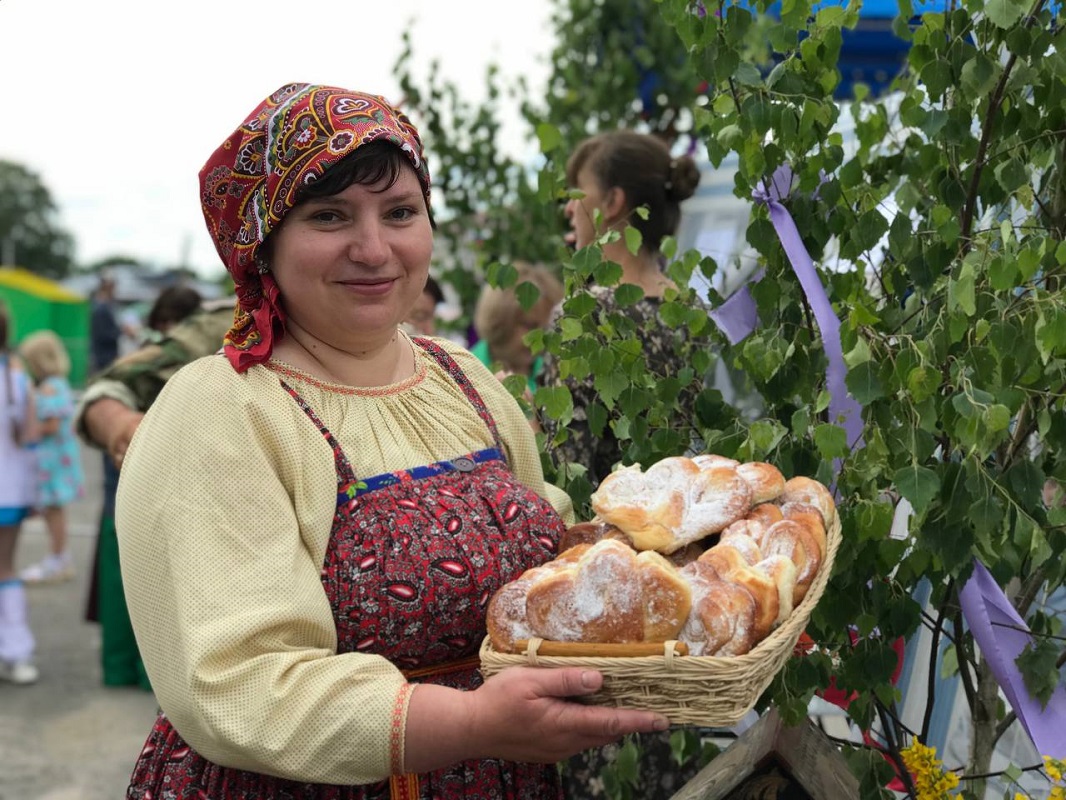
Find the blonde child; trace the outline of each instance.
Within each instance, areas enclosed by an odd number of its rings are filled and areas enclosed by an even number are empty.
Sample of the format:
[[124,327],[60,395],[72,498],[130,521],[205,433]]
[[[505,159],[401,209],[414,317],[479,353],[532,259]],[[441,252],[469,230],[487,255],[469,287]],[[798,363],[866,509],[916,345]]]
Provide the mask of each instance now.
[[19,354],[36,385],[37,415],[40,439],[37,445],[37,506],[44,518],[50,536],[50,553],[41,561],[23,570],[21,576],[25,583],[57,582],[72,579],[74,572],[68,548],[67,505],[82,496],[84,489],[84,475],[81,463],[79,446],[73,427],[75,404],[68,378],[71,361],[62,340],[52,331],[44,330],[28,335],[19,346]]

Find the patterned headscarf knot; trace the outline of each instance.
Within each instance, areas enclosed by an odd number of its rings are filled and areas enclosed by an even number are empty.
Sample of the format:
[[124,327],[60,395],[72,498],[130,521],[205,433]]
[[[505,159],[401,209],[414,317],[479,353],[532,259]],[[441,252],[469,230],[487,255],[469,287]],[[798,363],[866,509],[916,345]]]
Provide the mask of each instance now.
[[269,359],[275,339],[285,325],[278,286],[259,255],[261,245],[294,205],[301,188],[321,178],[328,169],[363,145],[376,141],[392,142],[407,156],[419,177],[428,207],[431,181],[419,133],[407,117],[382,97],[329,86],[293,83],[281,87],[260,103],[211,156],[199,173],[201,207],[210,233],[219,254],[235,284],[237,299],[233,326],[224,341],[224,351],[238,373]]

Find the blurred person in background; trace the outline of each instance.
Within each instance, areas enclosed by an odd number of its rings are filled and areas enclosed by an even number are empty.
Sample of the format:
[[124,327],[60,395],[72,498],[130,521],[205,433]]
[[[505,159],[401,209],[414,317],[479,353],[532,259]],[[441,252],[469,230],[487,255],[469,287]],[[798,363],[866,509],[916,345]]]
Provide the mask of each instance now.
[[19,346],[19,354],[35,384],[36,409],[39,437],[36,447],[37,475],[36,508],[43,514],[49,537],[49,553],[43,560],[24,569],[20,574],[25,583],[45,583],[65,581],[74,577],[74,568],[68,548],[68,519],[67,506],[84,495],[85,476],[82,468],[80,447],[73,430],[74,396],[69,380],[71,364],[67,349],[60,337],[50,330],[41,330],[27,336]]
[[146,338],[150,341],[160,341],[172,327],[188,317],[200,308],[203,298],[197,290],[188,286],[177,285],[164,288],[157,297],[144,320],[149,332]]
[[[469,349],[489,368],[503,373],[525,376],[531,393],[537,388],[536,378],[542,367],[542,357],[533,355],[524,338],[530,331],[548,326],[553,308],[563,299],[563,284],[546,266],[517,261],[514,265],[518,274],[514,286],[505,289],[486,285],[481,290],[474,313],[474,328],[479,340]],[[527,311],[521,306],[516,293],[517,286],[525,282],[531,283],[539,290],[539,297]]]
[[432,276],[428,276],[426,286],[404,321],[410,333],[416,335],[433,336],[437,335],[437,308],[445,299],[441,287]]
[[100,274],[98,285],[91,298],[89,342],[90,346],[90,371],[95,372],[103,369],[118,357],[120,340],[124,332],[116,304],[116,281],[110,272],[105,271]]
[[36,409],[32,382],[9,347],[11,331],[11,319],[4,304],[0,301],[0,477],[0,616],[0,680],[22,685],[36,682],[40,674],[33,661],[35,639],[29,626],[24,585],[15,570],[15,553],[22,522],[29,514],[35,502],[36,482],[35,454],[32,449],[37,437]]
[[152,689],[130,623],[121,574],[114,514],[119,472],[125,452],[142,417],[168,379],[185,363],[218,350],[233,318],[233,298],[202,303],[198,293],[182,286],[161,291],[147,317],[147,325],[160,338],[117,360],[95,376],[82,395],[75,414],[75,428],[85,445],[104,451],[104,491],[85,617],[101,625],[101,665],[104,686],[138,686],[146,691]]

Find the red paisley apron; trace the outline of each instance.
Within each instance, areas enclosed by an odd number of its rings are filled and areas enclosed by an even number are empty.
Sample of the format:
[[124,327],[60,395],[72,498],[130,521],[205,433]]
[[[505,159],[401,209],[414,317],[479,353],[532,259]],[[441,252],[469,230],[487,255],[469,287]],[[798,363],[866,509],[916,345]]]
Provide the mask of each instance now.
[[[434,358],[458,384],[492,434],[495,447],[417,468],[358,480],[337,441],[296,391],[281,383],[321,432],[334,451],[339,497],[321,577],[334,614],[339,651],[384,655],[412,680],[470,690],[481,684],[476,653],[485,634],[486,606],[496,588],[552,557],[565,524],[547,501],[520,483],[507,467],[496,425],[479,394],[452,358],[428,339],[412,340]],[[288,800],[440,800],[446,798],[479,798],[485,800],[541,800],[561,797],[557,766],[486,760],[470,761],[424,775],[404,775],[372,785],[348,786],[302,783],[212,764],[191,749],[161,712],[134,769],[126,799],[159,798],[214,800],[281,798]]]

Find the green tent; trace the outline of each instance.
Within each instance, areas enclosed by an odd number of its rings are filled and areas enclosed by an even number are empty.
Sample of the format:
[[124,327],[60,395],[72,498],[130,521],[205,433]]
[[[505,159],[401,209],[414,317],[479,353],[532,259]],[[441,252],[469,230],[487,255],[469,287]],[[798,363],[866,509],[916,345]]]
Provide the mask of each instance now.
[[89,299],[69,291],[55,282],[18,267],[0,267],[0,300],[7,306],[11,318],[12,336],[11,343],[15,345],[31,333],[44,329],[51,329],[62,339],[70,355],[72,369],[68,380],[75,389],[83,387],[87,379],[89,360],[89,337],[90,305]]

